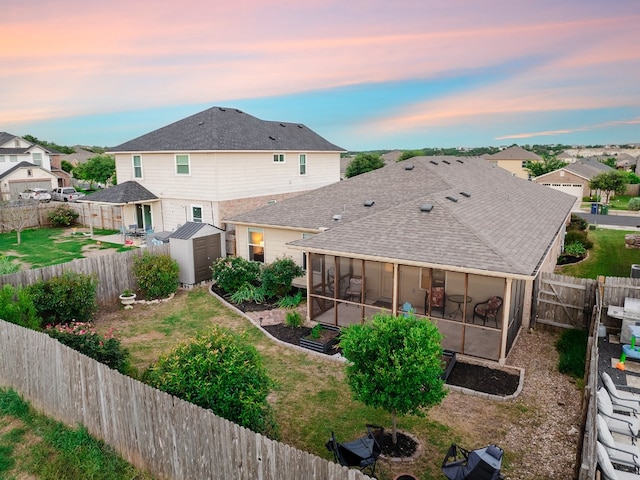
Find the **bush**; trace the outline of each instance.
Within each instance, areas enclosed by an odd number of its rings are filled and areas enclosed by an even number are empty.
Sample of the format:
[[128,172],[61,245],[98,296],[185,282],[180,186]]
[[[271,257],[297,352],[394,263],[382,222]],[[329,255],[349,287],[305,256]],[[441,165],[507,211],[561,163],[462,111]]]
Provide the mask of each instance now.
[[97,279],[95,275],[89,275],[72,272],[67,272],[59,277],[54,277],[49,280],[38,282],[26,288],[32,298],[37,312],[43,323],[40,325],[67,323],[74,321],[84,322],[91,319],[98,308],[96,300]]
[[574,214],[571,215],[570,224],[567,230],[586,230],[589,224],[586,220],[579,216]]
[[590,250],[593,246],[593,241],[589,240],[587,231],[575,230],[570,230],[566,233],[564,241],[565,245],[568,245],[577,242],[581,243],[585,249]]
[[288,311],[285,316],[285,325],[292,328],[299,328],[303,323],[303,319],[301,315],[298,311],[292,310],[294,311]]
[[267,298],[276,297],[282,298],[288,294],[291,289],[293,279],[302,276],[305,271],[290,258],[275,259],[274,262],[263,267],[261,277],[262,287]]
[[147,299],[153,299],[166,298],[177,291],[179,280],[179,267],[177,263],[170,255],[160,254],[151,254],[146,250],[143,255],[134,259],[133,272],[138,288],[142,294]]
[[634,197],[629,200],[628,205],[628,210],[633,211],[639,211],[640,209],[640,197]]
[[91,323],[74,322],[64,325],[58,325],[54,327],[47,328],[46,333],[71,348],[103,364],[124,374],[130,373],[130,355],[127,349],[123,347],[118,339],[110,332],[103,337],[94,331]]
[[265,298],[264,292],[261,287],[256,286],[249,283],[245,283],[237,290],[231,295],[230,299],[232,303],[236,304],[240,304],[244,302],[251,302],[260,303],[264,302]]
[[302,301],[302,292],[300,289],[294,296],[289,295],[285,296],[278,301],[278,307],[287,309],[290,308],[294,308],[298,306]]
[[213,327],[209,333],[199,335],[191,342],[178,345],[171,353],[162,357],[144,373],[143,380],[148,384],[182,399],[211,410],[216,414],[240,425],[273,438],[277,438],[277,430],[272,410],[267,400],[271,383],[257,350],[243,340],[240,336],[219,327]]
[[241,288],[245,284],[257,285],[260,274],[261,263],[247,260],[241,257],[228,257],[218,259],[212,266],[212,276],[218,287],[225,293],[230,294]]
[[32,298],[25,289],[15,288],[11,285],[7,284],[0,289],[0,318],[8,322],[16,324],[31,329],[38,330],[40,326],[40,320],[37,314],[37,311]]
[[80,215],[67,205],[62,204],[58,206],[52,211],[48,213],[48,217],[54,227],[67,227],[75,223],[75,221],[78,217]]
[[569,255],[576,256],[583,256],[585,255],[587,250],[581,242],[576,241],[565,245],[564,252]]
[[20,264],[14,263],[7,255],[0,254],[0,275],[15,273],[21,269]]
[[562,373],[567,374],[575,378],[580,379],[584,378],[587,348],[588,332],[584,330],[568,329],[570,330],[564,330],[556,343],[556,348],[559,353],[559,357],[558,370]]

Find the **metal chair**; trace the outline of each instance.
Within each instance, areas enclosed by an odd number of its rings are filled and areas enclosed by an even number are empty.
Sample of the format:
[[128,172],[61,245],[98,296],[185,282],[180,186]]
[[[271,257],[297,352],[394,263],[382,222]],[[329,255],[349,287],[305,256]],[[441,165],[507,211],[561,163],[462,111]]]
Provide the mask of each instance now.
[[332,430],[329,441],[325,445],[328,450],[333,452],[335,462],[343,466],[352,467],[358,467],[361,471],[370,470],[369,476],[374,477],[376,464],[377,460],[381,453],[381,447],[378,439],[380,438],[383,431],[382,427],[371,425],[367,425],[367,436],[348,442],[342,443],[338,443]]
[[498,312],[503,302],[502,298],[498,296],[491,296],[488,300],[484,302],[478,303],[474,306],[473,313],[473,317],[474,321],[476,316],[483,321],[483,325],[485,325],[489,319],[493,319],[496,325],[496,329],[498,326]]
[[437,287],[433,287],[429,290],[430,289],[426,290],[425,297],[425,303],[424,307],[425,311],[425,315],[428,315],[430,313],[428,309],[429,306],[432,312],[434,309],[441,310],[443,318],[445,314],[446,300],[445,287],[439,286]]
[[349,284],[345,292],[346,300],[353,301],[363,301],[362,296],[363,288],[363,278],[360,276],[353,276],[349,278]]
[[495,445],[490,445],[486,447],[469,451],[452,443],[442,463],[442,470],[447,479],[452,480],[500,480],[504,478],[500,472],[503,455],[503,450]]

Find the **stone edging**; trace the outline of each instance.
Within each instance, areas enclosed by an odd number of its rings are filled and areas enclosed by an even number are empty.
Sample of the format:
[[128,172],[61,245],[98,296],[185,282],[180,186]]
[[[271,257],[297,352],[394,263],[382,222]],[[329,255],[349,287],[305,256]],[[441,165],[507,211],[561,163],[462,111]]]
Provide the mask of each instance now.
[[388,457],[384,455],[380,455],[379,458],[384,461],[394,463],[399,463],[412,462],[416,459],[421,456],[424,451],[424,447],[423,442],[419,441],[415,436],[403,430],[398,430],[398,433],[401,433],[412,439],[417,444],[416,450],[411,457]]
[[524,368],[507,365],[502,365],[492,362],[480,360],[476,358],[458,354],[457,359],[463,363],[467,363],[474,364],[508,372],[518,374],[519,378],[518,386],[515,392],[511,395],[503,396],[495,395],[473,390],[467,388],[446,384],[444,385],[450,390],[469,395],[496,401],[509,401],[515,399],[522,391],[524,383],[524,376],[525,372]]
[[171,300],[175,297],[175,293],[176,292],[172,293],[167,297],[162,299],[146,300],[136,300],[131,304],[123,306],[126,310],[128,308],[126,307],[133,308],[134,303],[135,304],[157,304],[163,302],[167,302]]

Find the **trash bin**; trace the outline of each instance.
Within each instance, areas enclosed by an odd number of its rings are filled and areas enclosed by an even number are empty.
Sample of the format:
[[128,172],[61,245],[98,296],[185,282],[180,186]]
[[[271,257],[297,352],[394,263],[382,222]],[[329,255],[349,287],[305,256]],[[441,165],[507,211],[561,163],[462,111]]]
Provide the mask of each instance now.
[[601,214],[604,215],[608,215],[609,206],[607,205],[601,205]]
[[597,214],[598,212],[598,203],[591,203],[591,214]]

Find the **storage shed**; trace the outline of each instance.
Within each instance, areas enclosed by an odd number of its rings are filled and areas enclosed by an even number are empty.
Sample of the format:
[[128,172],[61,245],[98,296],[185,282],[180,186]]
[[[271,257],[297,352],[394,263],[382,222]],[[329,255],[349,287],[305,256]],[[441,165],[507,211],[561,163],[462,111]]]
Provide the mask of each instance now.
[[197,222],[187,222],[174,231],[169,237],[171,257],[178,263],[180,269],[179,282],[185,285],[192,285],[212,279],[211,266],[215,260],[226,255],[224,231],[210,224]]

